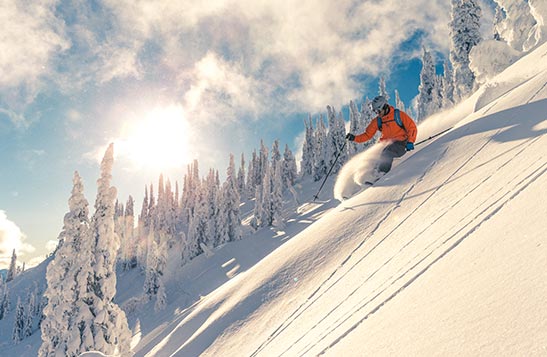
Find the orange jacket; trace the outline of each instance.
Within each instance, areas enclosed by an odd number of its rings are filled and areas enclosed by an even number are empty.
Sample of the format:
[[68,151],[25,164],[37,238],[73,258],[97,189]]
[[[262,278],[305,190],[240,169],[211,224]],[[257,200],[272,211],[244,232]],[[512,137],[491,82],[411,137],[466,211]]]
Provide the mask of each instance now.
[[[417,128],[415,122],[404,112],[400,110],[400,117],[405,129],[401,128],[394,120],[394,109],[391,105],[388,114],[382,117],[382,134],[380,141],[390,140],[401,141],[415,142],[417,134]],[[377,116],[375,117],[367,127],[364,133],[355,136],[355,142],[362,143],[372,139],[378,130]]]

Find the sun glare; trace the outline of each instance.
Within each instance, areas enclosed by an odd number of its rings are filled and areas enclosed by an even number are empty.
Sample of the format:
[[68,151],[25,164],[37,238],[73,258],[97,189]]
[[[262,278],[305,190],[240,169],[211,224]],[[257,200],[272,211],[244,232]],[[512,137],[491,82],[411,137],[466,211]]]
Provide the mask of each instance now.
[[189,157],[189,146],[188,148],[189,129],[182,106],[171,106],[169,107],[159,108],[151,111],[144,117],[142,121],[136,123],[129,131],[125,144],[128,155],[135,164],[142,167],[157,169],[166,169],[180,167],[188,163]]

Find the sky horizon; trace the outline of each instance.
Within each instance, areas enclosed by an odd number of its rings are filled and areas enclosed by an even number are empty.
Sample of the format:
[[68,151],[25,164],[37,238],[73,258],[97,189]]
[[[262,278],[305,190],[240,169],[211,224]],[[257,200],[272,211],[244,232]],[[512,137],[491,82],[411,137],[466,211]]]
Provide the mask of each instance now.
[[[238,0],[203,3],[194,1],[169,2],[100,1],[83,4],[51,0],[25,4],[11,0],[0,5],[5,27],[0,62],[0,144],[2,168],[0,178],[0,269],[7,267],[13,249],[17,249],[20,263],[37,264],[55,246],[72,187],[73,171],[81,173],[91,212],[95,198],[100,159],[110,141],[115,144],[114,184],[123,203],[131,193],[140,209],[145,184],[157,183],[160,173],[180,184],[188,163],[197,158],[202,174],[212,167],[225,173],[230,152],[235,155],[238,166],[241,153],[249,154],[263,139],[269,148],[275,138],[296,152],[304,130],[303,119],[326,113],[325,106],[331,105],[340,110],[352,100],[360,102],[377,94],[379,76],[385,76],[391,96],[396,88],[407,106],[418,92],[421,53],[423,45],[432,51],[439,65],[448,55],[450,1],[417,0],[411,4],[394,0],[353,2],[349,0],[316,2],[309,0],[295,4],[289,0],[253,2]],[[493,13],[491,0],[483,0],[482,34],[489,37]]]

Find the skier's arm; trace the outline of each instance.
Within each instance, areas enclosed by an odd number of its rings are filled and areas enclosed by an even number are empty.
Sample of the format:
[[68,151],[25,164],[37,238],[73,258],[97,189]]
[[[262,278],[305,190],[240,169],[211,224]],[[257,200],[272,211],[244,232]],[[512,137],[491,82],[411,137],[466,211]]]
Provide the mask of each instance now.
[[402,122],[407,133],[408,138],[408,142],[415,143],[417,135],[417,128],[415,123],[405,112],[401,111],[400,113]]
[[366,129],[364,133],[355,136],[355,140],[354,141],[358,143],[362,143],[372,139],[378,130],[378,126],[376,118],[374,118],[369,124]]

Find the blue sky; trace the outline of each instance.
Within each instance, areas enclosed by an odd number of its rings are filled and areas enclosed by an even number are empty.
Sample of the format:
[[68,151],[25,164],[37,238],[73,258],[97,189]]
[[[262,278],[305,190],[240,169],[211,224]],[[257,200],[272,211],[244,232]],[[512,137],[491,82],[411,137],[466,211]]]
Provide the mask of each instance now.
[[[9,0],[0,5],[4,30],[0,36],[0,234],[0,268],[4,267],[12,249],[16,248],[22,261],[30,262],[44,256],[57,239],[67,207],[73,172],[78,169],[84,180],[86,196],[92,207],[94,203],[99,160],[109,142],[114,142],[116,155],[114,182],[122,201],[133,194],[139,211],[145,184],[156,183],[160,172],[180,182],[190,159],[198,159],[203,173],[211,166],[225,172],[230,151],[238,156],[258,147],[262,137],[269,146],[275,138],[298,152],[305,117],[325,112],[326,104],[340,109],[352,100],[359,102],[376,94],[379,75],[385,75],[390,93],[397,89],[408,106],[417,93],[422,45],[432,50],[440,63],[448,53],[449,0],[381,1],[254,0],[176,1],[163,0],[134,2],[130,0],[74,1],[45,0],[33,2]],[[485,0],[483,30],[487,35],[492,16],[491,3]]]

